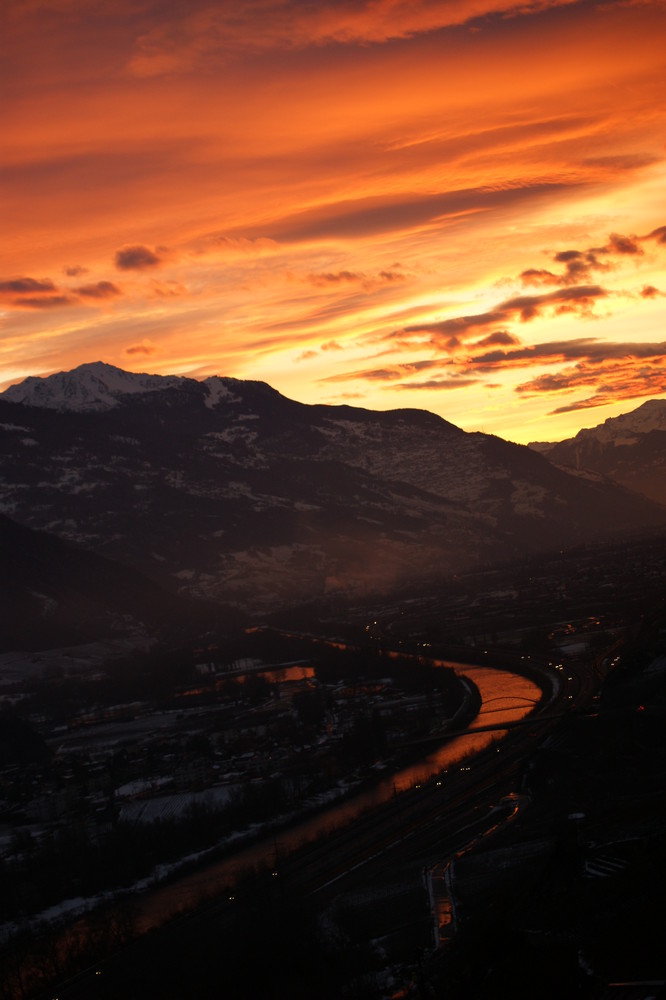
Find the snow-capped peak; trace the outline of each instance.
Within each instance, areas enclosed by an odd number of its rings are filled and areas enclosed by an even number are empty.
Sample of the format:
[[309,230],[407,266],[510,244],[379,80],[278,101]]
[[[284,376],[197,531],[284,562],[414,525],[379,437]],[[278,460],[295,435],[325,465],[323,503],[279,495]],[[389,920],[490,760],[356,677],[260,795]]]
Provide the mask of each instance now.
[[164,376],[127,372],[114,366],[100,361],[81,365],[71,371],[53,374],[47,377],[30,376],[22,382],[9,387],[1,396],[6,400],[49,409],[83,411],[110,409],[118,405],[120,398],[125,395],[149,392],[176,387],[185,380],[180,376]]
[[616,417],[609,418],[594,428],[584,429],[579,432],[574,440],[580,441],[592,438],[604,443],[628,443],[626,439],[633,439],[654,430],[666,430],[666,399],[650,399],[634,410]]
[[666,431],[666,399],[650,399],[635,409],[615,417],[607,418],[604,422],[593,427],[581,429],[574,437],[561,442],[530,442],[529,447],[533,450],[547,455],[560,446],[570,445],[583,446],[592,443],[617,446],[635,443],[641,436],[653,431]]

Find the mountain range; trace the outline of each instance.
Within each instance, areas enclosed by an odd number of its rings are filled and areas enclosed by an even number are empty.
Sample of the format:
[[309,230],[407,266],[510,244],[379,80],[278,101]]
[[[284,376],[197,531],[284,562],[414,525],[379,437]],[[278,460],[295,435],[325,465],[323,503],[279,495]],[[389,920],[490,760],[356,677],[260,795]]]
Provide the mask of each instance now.
[[559,466],[586,474],[595,473],[666,505],[666,399],[650,399],[631,412],[609,419],[596,427],[580,430],[575,437],[556,443],[534,442],[529,445]]
[[305,405],[286,398],[264,383],[215,376],[202,381],[184,377],[134,374],[97,361],[47,378],[30,378],[0,394],[0,511],[23,527],[50,533],[66,542],[124,565],[172,593],[234,604],[246,610],[268,610],[336,591],[352,597],[553,549],[666,527],[666,508],[603,478],[589,479],[559,467],[538,451],[485,434],[466,432],[430,412],[410,409],[377,412],[349,406]]

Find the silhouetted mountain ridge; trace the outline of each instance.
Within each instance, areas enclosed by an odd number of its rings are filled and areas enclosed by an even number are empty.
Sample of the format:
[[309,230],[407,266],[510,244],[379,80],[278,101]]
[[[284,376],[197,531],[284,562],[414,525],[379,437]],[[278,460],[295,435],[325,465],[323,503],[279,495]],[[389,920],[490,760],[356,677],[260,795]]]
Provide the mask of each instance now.
[[151,635],[203,617],[204,609],[196,608],[127,567],[89,551],[83,550],[43,531],[35,531],[0,514],[0,650],[19,649],[34,649],[86,641],[106,636]]
[[607,420],[593,428],[582,429],[575,437],[556,443],[536,442],[529,445],[557,465],[583,474],[590,473],[606,478],[662,504],[666,504],[666,399],[651,399],[632,411]]
[[355,595],[549,549],[665,525],[666,511],[613,485],[587,482],[556,467],[531,450],[485,434],[469,434],[428,411],[404,409],[380,412],[347,406],[307,405],[286,398],[265,383],[215,377],[200,382],[184,377],[135,375],[97,363],[0,394],[0,441],[3,451],[3,510],[22,524],[46,530],[131,566],[175,591],[216,600],[234,601],[246,608],[269,609],[336,590]]

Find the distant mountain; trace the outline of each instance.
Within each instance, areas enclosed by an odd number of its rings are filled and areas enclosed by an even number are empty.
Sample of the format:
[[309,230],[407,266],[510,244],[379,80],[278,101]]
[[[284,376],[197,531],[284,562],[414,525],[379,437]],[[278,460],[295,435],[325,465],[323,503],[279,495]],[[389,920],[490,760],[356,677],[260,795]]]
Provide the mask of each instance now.
[[56,373],[45,378],[29,377],[22,382],[8,388],[2,395],[7,400],[50,409],[82,412],[96,410],[108,410],[122,403],[123,397],[157,391],[178,386],[181,380],[178,376],[163,377],[154,375],[129,373],[101,362],[83,364],[73,371]]
[[203,609],[194,608],[131,569],[90,552],[84,551],[48,533],[29,529],[0,514],[0,652],[15,649],[36,649],[114,636],[155,634],[203,616]]
[[556,443],[531,443],[530,447],[544,455],[556,465],[585,473],[593,473],[609,479],[662,504],[666,504],[666,399],[652,399],[632,411],[610,419],[595,427],[581,430],[575,437]]
[[306,405],[289,400],[264,383],[216,377],[203,381],[171,376],[134,375],[98,362],[44,379],[30,379],[0,395],[1,508],[21,524],[48,531],[132,567],[173,590],[217,600],[232,600],[245,608],[268,609],[335,591],[356,595],[544,550],[666,526],[666,510],[610,484],[589,482],[557,468],[530,449],[483,434],[469,434],[429,412],[409,409],[377,412],[346,406]]
[[[186,383],[194,381],[181,376],[165,376],[131,373],[102,362],[94,362],[81,365],[73,371],[56,373],[46,377],[29,377],[22,382],[11,386],[0,395],[6,400],[53,410],[79,412],[108,410],[128,402],[128,397],[175,388],[184,388]],[[230,387],[236,380],[213,376],[199,383],[205,387],[205,403],[209,406],[215,405],[219,399],[232,394]]]

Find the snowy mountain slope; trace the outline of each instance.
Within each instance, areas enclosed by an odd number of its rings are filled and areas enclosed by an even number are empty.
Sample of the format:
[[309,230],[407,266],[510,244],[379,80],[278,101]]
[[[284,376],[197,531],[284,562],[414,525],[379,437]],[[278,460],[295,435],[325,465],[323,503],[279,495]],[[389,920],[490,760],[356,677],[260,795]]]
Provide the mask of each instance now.
[[2,395],[7,400],[50,409],[80,412],[92,410],[104,410],[117,406],[124,396],[162,390],[166,387],[177,386],[180,380],[178,376],[163,377],[153,375],[129,373],[101,361],[82,365],[72,371],[53,374],[45,378],[30,377],[18,384],[9,387]]
[[[411,409],[379,413],[346,406],[308,406],[289,400],[264,383],[215,378],[200,382],[186,378],[135,376],[95,364],[71,371],[48,398],[59,406],[33,404],[47,392],[31,384],[31,404],[15,401],[19,386],[0,396],[0,509],[23,524],[48,530],[133,567],[178,591],[265,609],[335,590],[355,594],[533,552],[666,524],[666,512],[613,486],[586,482],[557,468],[534,451],[482,434],[468,434],[431,413]],[[104,384],[95,400],[106,408],[79,408],[92,369]]]
[[604,477],[666,505],[666,399],[654,399],[646,402],[634,410],[611,419],[595,427],[581,430],[575,437],[558,443],[536,443],[529,445],[558,466]]

